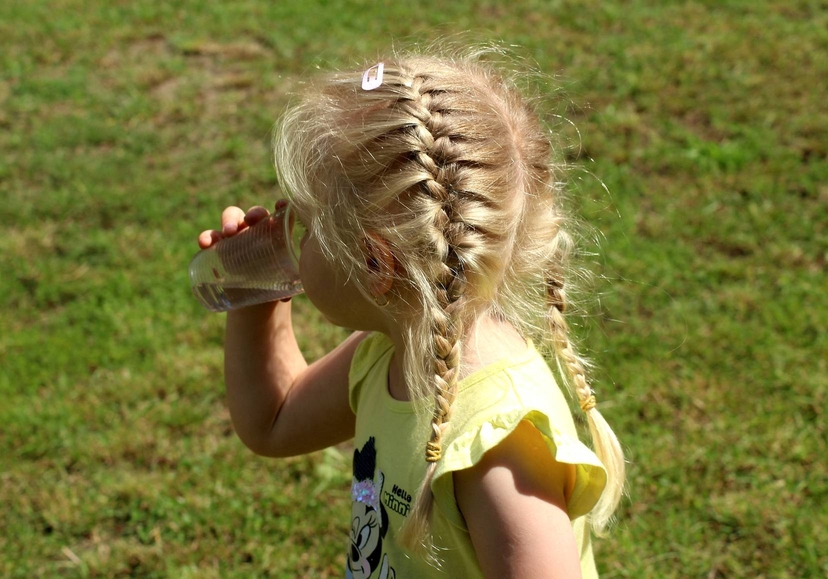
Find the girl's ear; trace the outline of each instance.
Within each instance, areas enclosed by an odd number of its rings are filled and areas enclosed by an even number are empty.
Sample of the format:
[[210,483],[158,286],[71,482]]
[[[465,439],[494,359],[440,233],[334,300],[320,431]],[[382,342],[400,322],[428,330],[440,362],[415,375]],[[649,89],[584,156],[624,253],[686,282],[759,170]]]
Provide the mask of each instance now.
[[365,249],[366,262],[369,275],[369,290],[373,298],[377,298],[386,294],[393,286],[397,265],[397,261],[387,240],[377,234],[371,233],[366,233],[363,242]]

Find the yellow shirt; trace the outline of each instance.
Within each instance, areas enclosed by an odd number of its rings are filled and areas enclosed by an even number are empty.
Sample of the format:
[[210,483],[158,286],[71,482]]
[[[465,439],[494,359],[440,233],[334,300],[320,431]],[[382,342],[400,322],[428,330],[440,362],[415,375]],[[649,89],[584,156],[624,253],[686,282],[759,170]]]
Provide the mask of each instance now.
[[406,553],[398,546],[395,537],[411,509],[416,491],[425,474],[424,447],[428,437],[428,425],[419,421],[412,403],[392,398],[388,390],[388,370],[394,346],[388,337],[375,332],[360,345],[353,358],[350,374],[350,404],[356,415],[352,488],[351,546],[348,559],[347,578],[475,578],[483,576],[464,520],[454,496],[452,472],[473,466],[489,450],[511,433],[521,420],[528,420],[543,434],[549,450],[558,461],[576,466],[575,486],[567,498],[567,507],[580,552],[584,578],[597,577],[588,529],[584,517],[596,503],[606,483],[606,473],[599,460],[578,438],[569,408],[546,363],[530,344],[529,351],[515,358],[505,359],[472,374],[460,382],[451,415],[451,425],[443,439],[443,456],[437,467],[432,487],[435,499],[431,520],[431,532],[440,562],[439,568]]

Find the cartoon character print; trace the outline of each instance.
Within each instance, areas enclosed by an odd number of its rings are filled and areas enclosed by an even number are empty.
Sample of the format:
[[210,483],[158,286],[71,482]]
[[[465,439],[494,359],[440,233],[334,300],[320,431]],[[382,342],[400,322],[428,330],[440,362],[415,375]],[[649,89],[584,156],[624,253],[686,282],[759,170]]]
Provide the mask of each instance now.
[[389,564],[387,554],[382,554],[382,544],[388,530],[389,521],[387,513],[381,499],[384,477],[381,471],[376,471],[376,458],[375,437],[370,437],[363,447],[354,451],[352,488],[352,521],[350,534],[351,542],[346,575],[347,579],[366,579],[370,577],[381,579],[396,579],[396,573]]

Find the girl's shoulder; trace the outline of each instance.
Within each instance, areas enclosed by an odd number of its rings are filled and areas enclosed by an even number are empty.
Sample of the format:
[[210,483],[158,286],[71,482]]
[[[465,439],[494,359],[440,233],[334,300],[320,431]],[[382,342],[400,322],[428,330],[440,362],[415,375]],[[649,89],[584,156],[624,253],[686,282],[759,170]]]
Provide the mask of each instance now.
[[460,383],[457,396],[454,403],[449,427],[444,438],[443,458],[438,465],[433,488],[438,504],[451,513],[452,491],[446,475],[473,467],[481,461],[486,453],[497,447],[522,425],[532,427],[545,443],[545,447],[555,462],[571,465],[574,470],[573,482],[567,495],[567,512],[573,519],[590,511],[596,503],[606,483],[606,471],[597,456],[579,438],[570,407],[547,362],[530,342],[525,352],[514,357],[503,358],[477,371]]

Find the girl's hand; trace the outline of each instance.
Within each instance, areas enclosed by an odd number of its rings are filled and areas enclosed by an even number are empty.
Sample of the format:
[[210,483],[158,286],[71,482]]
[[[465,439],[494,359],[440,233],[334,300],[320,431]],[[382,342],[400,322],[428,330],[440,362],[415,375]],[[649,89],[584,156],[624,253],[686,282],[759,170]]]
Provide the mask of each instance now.
[[[233,236],[247,228],[253,226],[269,216],[269,211],[263,206],[254,206],[245,213],[237,206],[228,206],[222,213],[220,230],[205,230],[198,236],[198,245],[202,250],[207,249],[223,239]],[[287,200],[279,200],[276,204],[277,210],[287,205]],[[279,300],[281,302],[288,302],[292,299],[290,297]],[[228,265],[228,270],[232,270],[232,266]]]
[[201,249],[207,249],[222,239],[232,236],[257,223],[268,216],[269,212],[265,207],[259,206],[254,206],[246,213],[236,206],[229,206],[221,213],[221,230],[206,230],[201,233],[198,238],[198,244]]

